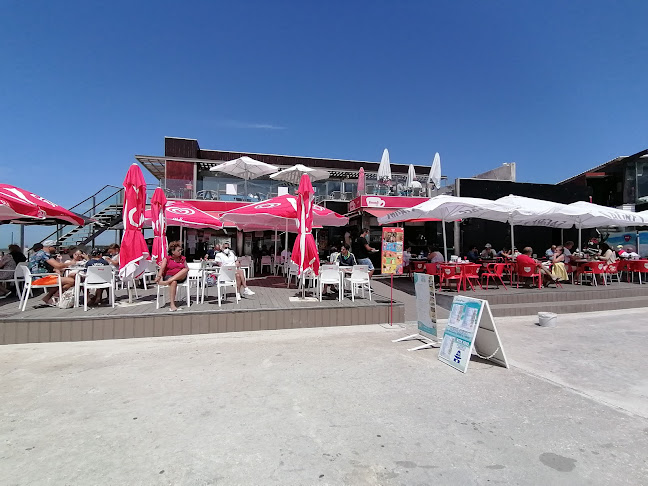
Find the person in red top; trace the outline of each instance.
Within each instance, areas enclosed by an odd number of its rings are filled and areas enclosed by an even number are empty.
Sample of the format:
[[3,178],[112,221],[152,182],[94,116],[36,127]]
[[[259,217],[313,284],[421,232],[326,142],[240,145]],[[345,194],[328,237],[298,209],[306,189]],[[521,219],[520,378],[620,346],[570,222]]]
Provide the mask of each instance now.
[[169,285],[170,312],[178,311],[175,301],[178,283],[184,282],[187,278],[189,269],[186,263],[186,259],[182,254],[183,249],[181,244],[178,240],[170,243],[168,248],[169,256],[162,261],[159,272],[154,282],[163,285]]
[[554,275],[537,260],[531,257],[533,250],[531,247],[525,247],[520,255],[516,259],[516,264],[518,268],[523,267],[530,267],[533,272],[537,272],[541,274],[543,279],[544,285],[546,286],[550,283],[554,283],[557,279]]

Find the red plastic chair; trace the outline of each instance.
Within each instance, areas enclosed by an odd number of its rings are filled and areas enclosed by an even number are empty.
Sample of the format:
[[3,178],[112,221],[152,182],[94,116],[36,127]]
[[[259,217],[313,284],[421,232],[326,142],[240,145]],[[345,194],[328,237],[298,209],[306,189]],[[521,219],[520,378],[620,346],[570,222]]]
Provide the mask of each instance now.
[[538,288],[540,289],[542,285],[542,278],[539,272],[535,273],[535,267],[527,266],[518,263],[517,268],[517,274],[518,276],[517,281],[516,288],[519,288],[519,284],[522,278],[532,278],[533,282],[537,277],[538,283]]
[[451,282],[454,281],[457,283],[457,292],[459,292],[464,277],[462,272],[458,265],[446,265],[440,264],[441,272],[441,276],[440,285],[442,289],[444,282],[448,281],[448,289],[451,290]]
[[488,287],[489,280],[491,276],[499,289],[499,284],[496,283],[496,279],[499,279],[506,291],[507,289],[502,279],[507,263],[491,263],[487,265],[487,271],[481,274],[481,279],[486,278],[486,290]]
[[614,263],[608,264],[606,267],[606,273],[608,277],[609,275],[610,282],[613,282],[613,278],[616,277],[618,282],[620,283],[619,265],[618,261]]
[[568,276],[572,277],[571,278],[572,285],[574,282],[574,276],[577,272],[577,267],[569,263],[567,263],[566,265],[565,263],[565,268],[568,275]]
[[426,262],[422,261],[412,261],[414,262],[410,262],[409,271],[409,275],[412,280],[413,280],[413,273],[425,273],[426,271]]
[[642,284],[642,273],[648,273],[648,260],[637,260],[633,261],[629,261],[627,265],[628,267],[628,271],[632,273],[632,279],[634,282],[634,274],[637,273],[639,277],[639,283]]
[[464,291],[466,290],[466,281],[474,292],[474,287],[471,280],[475,280],[483,291],[480,281],[479,271],[482,266],[481,264],[463,264],[461,267],[464,279],[463,281]]
[[579,282],[582,286],[583,275],[590,275],[593,282],[596,287],[598,285],[596,277],[598,275],[602,275],[604,285],[607,285],[606,278],[606,264],[601,261],[599,262],[593,262],[584,264],[581,268],[579,272]]
[[440,263],[427,263],[425,264],[426,272],[428,275],[432,275],[438,277],[440,277],[441,273]]

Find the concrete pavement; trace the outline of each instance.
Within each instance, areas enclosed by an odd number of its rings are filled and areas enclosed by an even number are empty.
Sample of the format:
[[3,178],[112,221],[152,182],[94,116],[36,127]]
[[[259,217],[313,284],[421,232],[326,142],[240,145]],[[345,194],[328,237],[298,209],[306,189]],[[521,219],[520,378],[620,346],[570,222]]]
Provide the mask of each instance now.
[[390,340],[412,332],[408,329],[373,326],[307,329],[131,340],[4,346],[0,348],[0,437],[0,476],[4,485],[38,484],[351,484],[641,484],[647,482],[648,418],[646,402],[645,309],[560,317],[557,329],[538,328],[527,318],[496,319],[507,355],[514,365],[509,371],[474,358],[465,376],[438,361],[436,349],[408,352],[411,343],[394,343]]

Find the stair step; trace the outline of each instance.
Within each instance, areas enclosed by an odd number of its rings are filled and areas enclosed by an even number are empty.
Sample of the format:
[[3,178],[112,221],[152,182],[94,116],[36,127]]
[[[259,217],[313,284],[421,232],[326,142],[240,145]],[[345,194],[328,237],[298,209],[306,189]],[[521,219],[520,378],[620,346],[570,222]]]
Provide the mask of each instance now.
[[553,312],[558,314],[565,313],[575,313],[635,308],[648,307],[648,296],[644,296],[621,297],[590,300],[585,300],[553,302],[544,302],[517,304],[500,304],[490,305],[493,315],[497,317],[514,316],[534,315],[540,312]]

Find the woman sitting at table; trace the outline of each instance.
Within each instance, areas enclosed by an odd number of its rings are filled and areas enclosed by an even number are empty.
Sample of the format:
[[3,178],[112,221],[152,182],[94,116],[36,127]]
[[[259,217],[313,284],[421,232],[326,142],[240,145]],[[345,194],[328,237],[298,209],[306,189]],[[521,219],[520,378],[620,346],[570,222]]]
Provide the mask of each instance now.
[[430,247],[427,257],[428,261],[431,263],[439,263],[444,262],[444,258],[442,254],[438,251],[438,249],[434,247]]
[[602,260],[606,262],[606,264],[611,264],[616,262],[617,258],[616,254],[607,243],[601,243],[600,246],[601,254],[596,259]]
[[[15,269],[18,263],[26,262],[26,258],[20,249],[20,247],[14,244],[8,246],[9,251],[0,261],[0,280],[10,280],[14,278]],[[0,283],[0,299],[9,297],[11,293],[4,285]]]
[[569,279],[567,271],[565,264],[565,260],[564,249],[562,245],[554,247],[552,255],[549,261],[552,263],[551,273],[555,277],[560,281],[568,281]]
[[186,263],[186,259],[182,254],[183,249],[182,244],[178,241],[174,241],[169,244],[169,256],[162,261],[159,271],[154,283],[162,285],[168,285],[169,289],[170,311],[173,312],[179,310],[175,302],[178,283],[183,283],[187,278],[189,269]]

